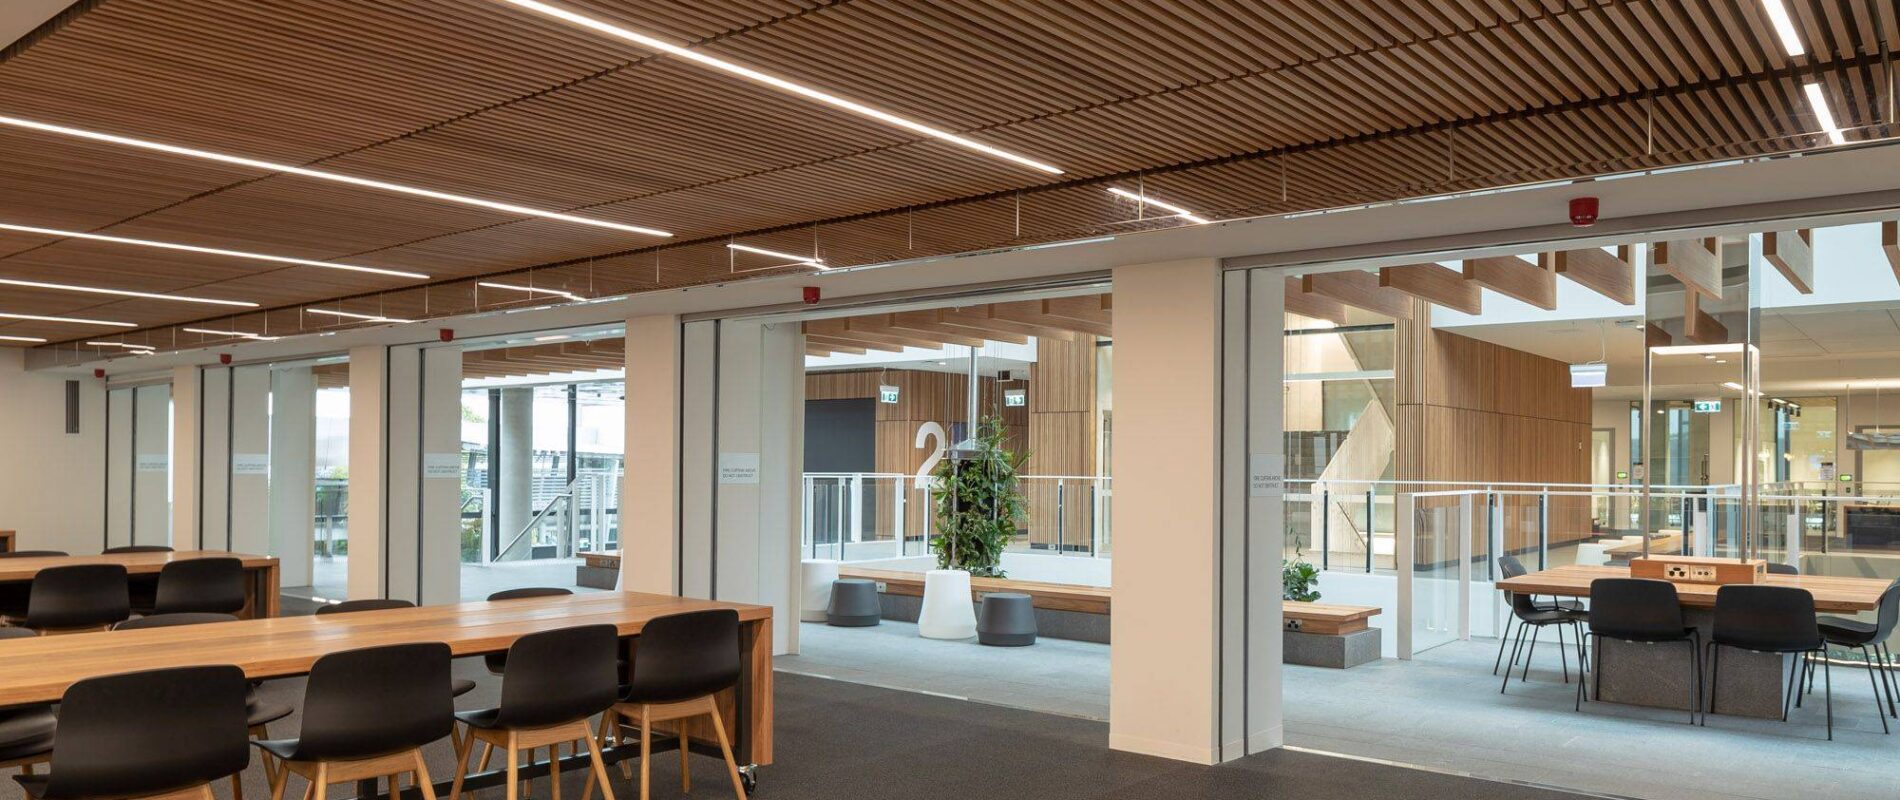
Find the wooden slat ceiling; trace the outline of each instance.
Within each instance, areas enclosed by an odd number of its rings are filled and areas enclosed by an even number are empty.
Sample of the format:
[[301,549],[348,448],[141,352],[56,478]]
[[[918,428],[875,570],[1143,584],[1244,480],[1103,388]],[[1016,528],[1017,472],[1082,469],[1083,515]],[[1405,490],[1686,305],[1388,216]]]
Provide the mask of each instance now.
[[1083,335],[1112,338],[1112,294],[1002,302],[941,309],[874,314],[808,321],[802,325],[807,355],[862,354],[869,352],[900,352],[906,347],[933,349],[949,345],[981,346],[986,342],[1027,343],[1030,336],[1073,341]]
[[[475,275],[598,297],[804,269],[726,250],[729,239],[849,265],[1179,224],[1144,218],[1104,187],[1137,188],[1215,219],[1279,213],[1824,145],[1800,86],[1819,80],[1837,120],[1856,139],[1890,136],[1883,56],[1899,39],[1891,0],[1787,0],[1809,53],[1790,59],[1754,0],[1290,0],[1268,4],[1020,3],[997,0],[712,0],[639,3],[569,0],[568,7],[1061,166],[1067,174],[1049,176],[601,37],[493,0],[338,3],[327,0],[105,0],[79,5],[0,59],[0,114],[289,163],[667,229],[678,237],[662,240],[10,128],[0,128],[0,221],[382,266],[432,274],[432,284],[0,232],[0,275],[256,301],[265,310],[228,318],[209,307],[0,287],[0,311],[113,318],[142,326],[124,338],[170,348],[216,341],[179,326],[285,334],[337,326],[308,304],[416,319],[532,301],[523,293],[472,288]],[[119,333],[40,322],[0,321],[0,334],[73,341]]]

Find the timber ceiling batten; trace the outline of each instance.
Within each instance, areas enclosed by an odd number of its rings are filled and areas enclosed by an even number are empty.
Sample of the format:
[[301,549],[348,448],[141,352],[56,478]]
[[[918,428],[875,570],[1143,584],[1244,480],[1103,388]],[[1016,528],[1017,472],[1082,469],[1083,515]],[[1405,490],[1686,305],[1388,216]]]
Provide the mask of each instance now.
[[[548,300],[520,292],[477,290],[476,279],[597,297],[811,269],[730,253],[735,241],[840,267],[1185,225],[1105,192],[1114,185],[1220,220],[1822,147],[1831,140],[1805,89],[1816,83],[1841,135],[1851,143],[1889,136],[1882,74],[1896,24],[1881,0],[1783,0],[1806,55],[1788,56],[1780,29],[1758,3],[1622,0],[1530,5],[1504,0],[1331,4],[1308,0],[1210,10],[1194,4],[1007,4],[973,0],[647,4],[569,0],[559,6],[1016,153],[1059,155],[1064,180],[921,135],[492,1],[348,4],[295,0],[265,7],[228,0],[112,0],[72,19],[0,63],[0,114],[458,192],[677,233],[666,245],[638,246],[621,231],[583,226],[32,130],[0,126],[0,216],[36,226],[410,267],[439,281],[408,290],[300,269],[266,274],[153,255],[130,259],[83,242],[23,243],[0,232],[0,274],[155,293],[244,298],[270,310],[210,320],[146,298],[63,298],[44,290],[0,285],[0,307],[133,321],[143,342],[176,348],[200,341],[180,326],[291,334],[362,322],[301,311],[314,306],[394,319],[420,319]],[[70,339],[57,325],[0,322],[7,335]]]

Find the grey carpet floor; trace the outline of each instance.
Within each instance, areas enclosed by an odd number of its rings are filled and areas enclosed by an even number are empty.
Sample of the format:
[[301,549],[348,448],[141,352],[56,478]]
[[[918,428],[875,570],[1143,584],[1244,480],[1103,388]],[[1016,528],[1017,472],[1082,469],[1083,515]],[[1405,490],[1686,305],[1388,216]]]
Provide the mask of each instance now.
[[[777,763],[760,769],[759,800],[832,800],[836,798],[904,798],[908,800],[1095,798],[1102,800],[1158,800],[1162,798],[1340,800],[1378,798],[1454,798],[1458,800],[1551,799],[1578,797],[1560,792],[1293,751],[1275,751],[1218,767],[1204,767],[1108,750],[1105,723],[784,673],[776,674]],[[693,756],[694,798],[731,797],[721,764],[713,757]],[[465,709],[495,702],[501,681],[486,674],[478,660],[456,664],[457,675],[479,679],[481,685],[457,704]],[[651,776],[654,798],[681,798],[676,755],[655,756]],[[302,700],[302,679],[270,681],[262,691],[271,700],[296,704]],[[428,766],[437,780],[450,776],[452,753],[445,742],[427,749]],[[269,797],[260,766],[254,763],[245,775],[245,797],[255,800]],[[638,797],[638,787],[611,768],[614,794],[624,800]],[[273,736],[293,736],[301,721],[296,715],[270,725]],[[579,797],[582,776],[564,771],[562,796]],[[8,779],[0,788],[0,798],[22,798],[18,786]],[[493,787],[471,794],[484,800],[500,800],[505,790]],[[533,798],[550,798],[544,778],[532,781]],[[303,783],[293,778],[287,797],[302,798]],[[332,786],[330,797],[350,797],[351,786]],[[231,797],[227,781],[213,789],[220,799]]]

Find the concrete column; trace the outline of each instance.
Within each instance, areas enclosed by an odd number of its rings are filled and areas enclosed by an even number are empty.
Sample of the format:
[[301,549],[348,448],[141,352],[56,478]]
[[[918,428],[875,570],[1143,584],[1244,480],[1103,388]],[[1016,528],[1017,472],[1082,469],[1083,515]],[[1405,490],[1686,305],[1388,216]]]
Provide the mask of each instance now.
[[311,586],[315,529],[314,514],[316,379],[309,366],[271,371],[271,385],[269,515],[269,553],[280,558],[281,582],[284,586]]
[[171,405],[172,417],[172,450],[170,466],[171,496],[171,546],[178,550],[200,549],[201,494],[200,451],[202,396],[199,367],[181,366],[173,369]]
[[1111,673],[1110,746],[1117,749],[1201,763],[1221,761],[1221,665],[1220,518],[1222,297],[1219,264],[1210,258],[1115,268],[1113,272],[1115,441],[1113,450],[1115,550],[1112,568]]
[[388,355],[385,347],[378,345],[355,347],[349,351],[349,377],[350,401],[348,485],[349,491],[347,581],[347,599],[381,598],[384,594],[386,523],[385,482],[388,424],[386,413]]
[[[497,472],[495,495],[499,511],[499,524],[496,533],[498,547],[507,547],[511,541],[532,520],[532,477],[534,402],[534,390],[530,388],[505,388],[500,391],[499,441],[496,446]],[[515,544],[516,557],[525,557],[528,540],[524,539]],[[502,552],[499,557],[509,557],[510,553]]]
[[621,588],[631,591],[677,594],[678,533],[680,517],[679,484],[681,405],[681,336],[679,319],[671,314],[632,318],[626,323],[625,468],[619,524],[622,555]]

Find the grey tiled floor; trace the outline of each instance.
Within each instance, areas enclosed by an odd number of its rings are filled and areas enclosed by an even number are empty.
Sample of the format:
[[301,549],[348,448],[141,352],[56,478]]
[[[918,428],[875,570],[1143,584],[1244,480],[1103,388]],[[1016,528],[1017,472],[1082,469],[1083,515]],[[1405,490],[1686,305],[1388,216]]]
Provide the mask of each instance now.
[[[1541,649],[1527,684],[1514,679],[1505,695],[1491,672],[1496,640],[1477,640],[1438,647],[1409,662],[1386,660],[1343,671],[1287,666],[1284,675],[1287,741],[1290,746],[1416,765],[1458,773],[1618,796],[1678,800],[1800,797],[1804,800],[1891,797],[1900,774],[1900,739],[1881,734],[1864,671],[1835,669],[1835,741],[1825,741],[1818,684],[1813,704],[1798,710],[1789,722],[1714,716],[1706,728],[1687,725],[1683,713],[1595,703],[1573,712],[1574,685],[1561,682],[1554,651]],[[989,648],[967,641],[947,642],[917,638],[914,625],[886,622],[874,628],[850,629],[801,624],[801,655],[779,658],[779,669],[1078,717],[1106,719],[1108,706],[1108,646],[1046,639],[1027,649]]]

